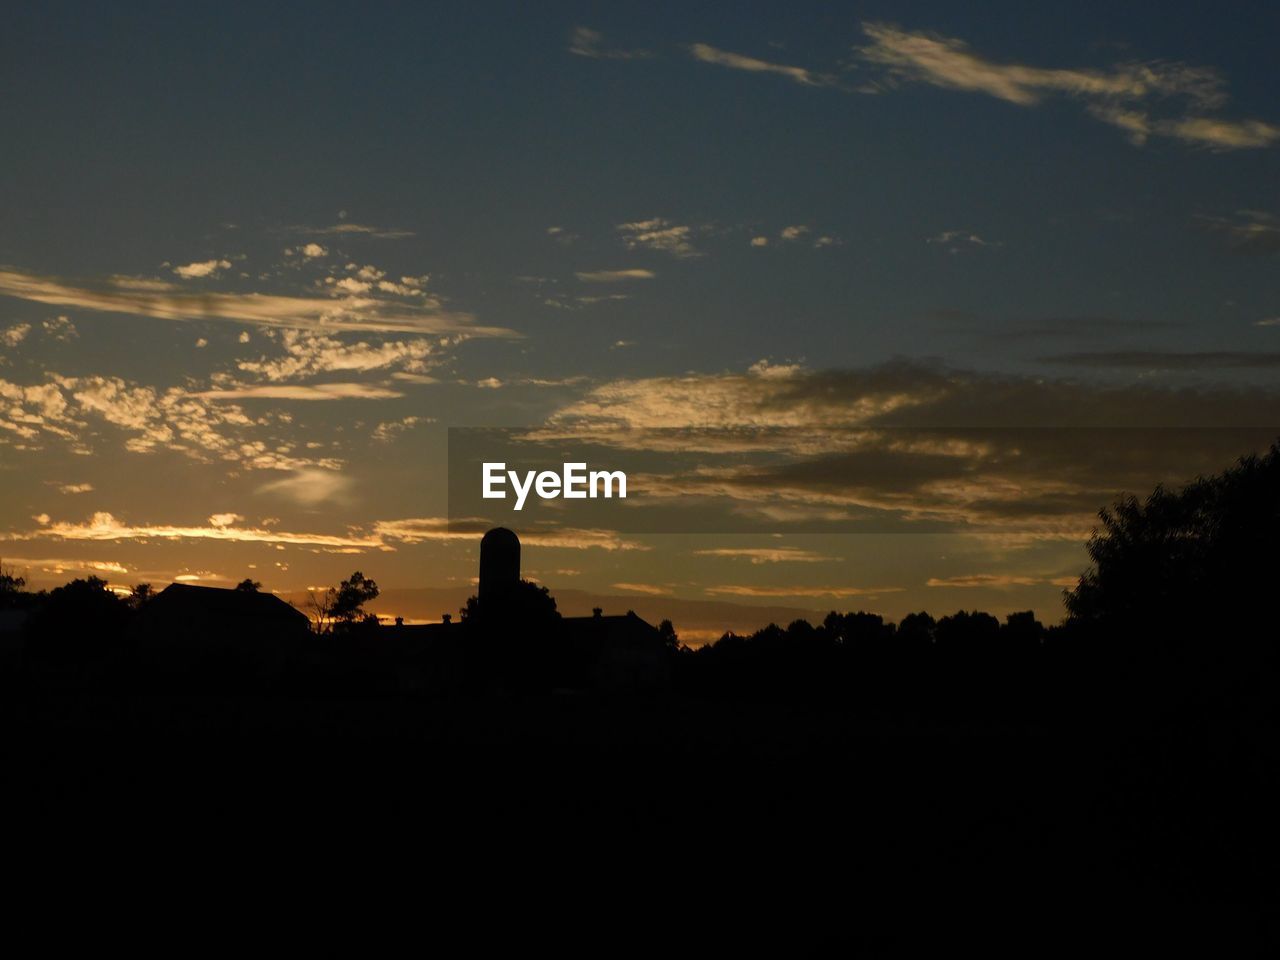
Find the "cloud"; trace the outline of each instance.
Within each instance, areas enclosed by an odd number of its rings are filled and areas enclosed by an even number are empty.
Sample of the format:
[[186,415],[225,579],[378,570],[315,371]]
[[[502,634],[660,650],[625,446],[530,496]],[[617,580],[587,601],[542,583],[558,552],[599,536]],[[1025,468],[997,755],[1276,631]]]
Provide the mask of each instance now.
[[826,86],[833,83],[832,78],[801,67],[775,63],[736,53],[719,49],[703,43],[696,43],[689,46],[690,55],[697,61],[742,71],[780,75],[804,86]]
[[673,593],[672,589],[662,586],[643,583],[634,583],[621,582],[612,584],[613,588],[621,590],[655,596],[665,596]]
[[382,422],[377,425],[371,436],[374,441],[383,443],[390,442],[398,435],[420,424],[434,422],[434,418],[409,415],[397,421]]
[[[406,543],[466,540],[479,540],[492,525],[488,519],[457,520],[441,517],[429,517],[379,521],[373,527],[379,537]],[[609,552],[620,551],[648,551],[648,546],[624,538],[612,530],[560,527],[522,530],[520,534],[521,543],[528,546],[571,549],[601,549]]]
[[1235,369],[1262,369],[1280,367],[1280,352],[1243,352],[1221,351],[1176,352],[1132,350],[1063,353],[1038,358],[1040,363],[1105,368],[1132,368],[1152,370],[1190,370],[1220,368]]
[[189,263],[185,265],[176,266],[171,269],[173,273],[184,279],[210,278],[215,277],[223,270],[230,269],[232,265],[231,261],[224,259],[213,259],[205,261]]
[[57,522],[30,533],[0,535],[0,539],[23,540],[45,537],[72,541],[167,540],[210,540],[344,548],[391,549],[380,539],[372,536],[295,533],[250,527],[245,528],[229,524],[211,524],[195,526],[169,525],[132,525],[119,520],[109,512],[96,512],[86,523]]
[[862,370],[813,371],[794,365],[760,365],[747,372],[619,380],[596,385],[522,436],[531,442],[595,444],[627,450],[635,465],[630,478],[639,504],[683,510],[705,530],[844,529],[872,532],[967,532],[1034,539],[1082,539],[1094,523],[1096,512],[1122,491],[1146,491],[1158,480],[1175,484],[1214,470],[1271,441],[1280,418],[1280,390],[1231,386],[1170,389],[1146,382],[1115,386],[948,370],[940,366],[899,362]]
[[76,495],[91,492],[95,489],[92,483],[85,483],[63,484],[58,485],[58,491],[65,495]]
[[843,586],[793,586],[721,585],[705,587],[705,594],[714,595],[771,598],[782,597],[833,598],[874,597],[882,594],[903,592],[903,587],[884,587],[874,588]]
[[[973,51],[963,40],[904,30],[884,23],[864,22],[861,29],[871,42],[857,49],[862,60],[883,70],[887,85],[909,82],[986,95],[1023,107],[1034,106],[1051,94],[1085,101],[1092,116],[1125,131],[1133,144],[1142,145],[1153,135],[1219,150],[1267,147],[1280,138],[1280,127],[1257,120],[1226,120],[1203,113],[1223,106],[1227,100],[1224,81],[1214,70],[1175,62],[1134,62],[1117,64],[1106,70],[1079,68],[1045,68],[990,60]],[[1157,115],[1151,111],[1173,102],[1180,107],[1175,115]]]
[[807,563],[840,561],[840,558],[824,556],[815,552],[798,548],[782,547],[770,547],[766,548],[722,548],[695,550],[694,555],[734,559],[747,559],[754,565],[770,563],[798,562]]
[[28,335],[31,329],[31,325],[26,323],[19,323],[0,332],[0,342],[9,348],[13,348],[19,345]]
[[343,222],[331,226],[319,227],[295,225],[287,228],[285,232],[306,236],[338,237],[357,238],[384,239],[394,240],[410,238],[416,235],[413,231],[396,228],[388,228]]
[[304,258],[309,259],[321,258],[327,256],[328,252],[327,248],[318,243],[310,242],[299,247],[298,250]]
[[318,296],[292,296],[250,293],[188,292],[168,284],[159,289],[135,289],[111,280],[93,286],[15,271],[0,271],[0,296],[87,310],[169,320],[224,320],[266,327],[299,328],[322,332],[350,331],[415,333],[420,334],[449,333],[471,337],[495,337],[516,336],[512,330],[474,325],[469,314],[445,311],[438,303],[410,304],[367,296],[324,297]]
[[681,259],[689,259],[701,256],[701,252],[695,249],[690,242],[693,227],[685,225],[677,225],[661,218],[653,218],[646,220],[618,224],[615,229],[620,233],[627,248],[631,250],[646,249],[662,252]]
[[630,294],[609,294],[607,295],[575,296],[566,298],[562,297],[552,297],[544,298],[543,305],[559,309],[574,310],[603,303],[621,301],[630,299]]
[[1012,587],[1050,585],[1066,587],[1076,586],[1079,577],[1045,577],[1014,574],[976,574],[942,578],[929,578],[925,586],[932,588],[1008,588]]
[[252,436],[273,421],[271,417],[254,419],[236,404],[209,403],[210,399],[181,387],[161,388],[140,385],[120,378],[98,376],[74,378],[51,374],[44,384],[21,385],[0,379],[0,429],[18,435],[28,447],[38,449],[39,440],[49,435],[68,442],[74,452],[89,453],[95,436],[94,421],[116,428],[126,434],[124,448],[132,453],[176,452],[203,462],[222,460],[250,469],[296,469],[309,466],[337,467],[338,461],[293,456],[288,441],[256,439]]
[[290,476],[261,485],[254,492],[260,495],[275,496],[307,506],[311,506],[328,501],[345,501],[353,482],[347,477],[336,471],[311,468],[297,470]]
[[272,382],[301,379],[332,372],[365,372],[397,367],[409,373],[424,373],[439,344],[427,339],[391,340],[375,343],[365,341],[346,343],[332,336],[295,330],[285,330],[279,334],[278,341],[285,354],[280,358],[238,361],[237,368],[243,372],[256,375]]
[[78,331],[74,324],[64,315],[42,321],[41,326],[47,336],[59,342],[70,342],[78,338]]
[[1243,254],[1267,254],[1280,252],[1280,220],[1266,211],[1244,210],[1231,217],[1201,216],[1197,220],[1207,231],[1225,235],[1233,251]]
[[750,247],[766,247],[769,243],[769,239],[765,236],[755,236],[750,239]]
[[[342,534],[282,531],[268,528],[265,523],[257,527],[240,527],[240,520],[228,521],[229,515],[216,515],[204,524],[129,524],[106,512],[96,512],[85,522],[53,522],[30,531],[0,533],[0,541],[24,541],[36,539],[53,539],[74,541],[169,540],[205,540],[259,543],[313,547],[345,552],[363,550],[396,551],[396,544],[414,544],[432,541],[479,540],[491,525],[481,518],[469,523],[439,517],[376,521],[368,534],[352,528]],[[621,538],[616,532],[606,530],[564,528],[521,532],[521,542],[533,546],[581,550],[598,548],[607,551],[645,551],[647,546]]]
[[998,247],[1003,245],[998,241],[987,241],[977,234],[964,230],[947,230],[926,239],[926,243],[944,245],[953,253],[965,246],[976,247]]
[[622,60],[650,58],[652,55],[649,51],[641,49],[628,50],[612,48],[605,48],[603,35],[599,31],[583,26],[576,26],[571,34],[568,51],[576,55],[594,59],[609,59]]
[[295,384],[239,386],[230,388],[208,390],[191,394],[197,398],[217,401],[239,399],[268,399],[314,401],[357,399],[392,399],[404,396],[403,392],[386,387],[359,383],[326,383],[309,385]]
[[798,240],[811,231],[807,225],[792,225],[783,228],[780,232],[779,236],[781,240],[788,242],[793,242]]
[[43,573],[61,575],[70,572],[75,573],[82,572],[126,575],[131,571],[122,563],[110,560],[44,558],[31,558],[10,556],[5,558],[5,564],[24,572],[33,569]]
[[610,283],[641,279],[653,279],[658,275],[649,269],[631,268],[627,269],[576,272],[576,277],[581,281],[587,283]]

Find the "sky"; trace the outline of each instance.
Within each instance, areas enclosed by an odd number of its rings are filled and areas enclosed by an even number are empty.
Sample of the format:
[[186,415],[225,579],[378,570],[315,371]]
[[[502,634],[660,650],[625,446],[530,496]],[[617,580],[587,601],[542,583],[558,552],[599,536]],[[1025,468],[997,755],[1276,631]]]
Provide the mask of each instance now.
[[[248,576],[283,594],[333,583],[358,568],[387,588],[472,589],[479,525],[448,524],[448,430],[497,426],[604,457],[642,454],[654,496],[689,498],[688,531],[615,506],[531,520],[522,533],[526,575],[590,601],[603,595],[654,616],[703,600],[751,625],[752,605],[884,612],[1034,609],[1049,623],[1062,617],[1061,592],[1088,564],[1083,545],[1099,508],[1118,495],[1216,470],[1280,432],[1280,286],[1280,81],[1273,63],[1280,8],[1078,3],[1065,11],[1032,4],[593,4],[120,6],[53,4],[9,10],[0,52],[0,558],[39,585],[94,573],[121,587],[144,581],[228,585]],[[748,450],[724,440],[756,430]]]

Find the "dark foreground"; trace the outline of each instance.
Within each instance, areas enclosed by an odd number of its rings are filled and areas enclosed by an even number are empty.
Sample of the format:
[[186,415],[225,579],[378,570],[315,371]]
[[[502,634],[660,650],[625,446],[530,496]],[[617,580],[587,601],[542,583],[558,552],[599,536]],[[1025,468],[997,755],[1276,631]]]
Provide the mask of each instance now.
[[[685,950],[777,946],[790,953],[847,946],[875,955],[910,955],[927,946],[1041,953],[1085,949],[1106,953],[1192,946],[1221,955],[1249,955],[1276,941],[1275,786],[1280,751],[1272,739],[1217,730],[1173,729],[1117,737],[1105,731],[905,724],[834,708],[569,695],[531,698],[307,698],[26,693],[4,703],[4,742],[11,824],[46,853],[38,869],[66,878],[65,843],[79,854],[116,847],[99,865],[154,863],[144,851],[159,843],[163,876],[183,876],[195,861],[207,880],[230,869],[240,896],[299,871],[332,892],[384,891],[402,923],[451,924],[454,910],[486,904],[519,928],[497,923],[485,936],[522,938],[527,944],[575,943],[602,922],[615,945],[665,944]],[[366,929],[366,946],[388,931]]]

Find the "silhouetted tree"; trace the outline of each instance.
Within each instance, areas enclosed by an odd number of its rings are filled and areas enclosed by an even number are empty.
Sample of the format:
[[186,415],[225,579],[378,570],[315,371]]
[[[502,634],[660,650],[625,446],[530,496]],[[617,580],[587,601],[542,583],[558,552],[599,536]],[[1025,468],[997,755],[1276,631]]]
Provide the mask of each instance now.
[[371,579],[365,577],[360,571],[356,571],[348,578],[342,581],[338,586],[332,612],[334,622],[348,624],[364,618],[363,605],[377,598],[379,591],[377,584]]
[[26,586],[25,579],[16,575],[15,569],[0,562],[0,606],[6,606],[13,603]]
[[121,638],[129,615],[129,605],[109,589],[105,580],[92,576],[84,579],[76,579],[49,592],[27,629],[37,648],[37,653],[46,653],[55,657],[80,655],[95,656],[110,652]]
[[679,639],[676,631],[670,619],[663,619],[658,626],[658,632],[662,639],[664,644],[668,649],[675,650],[679,648]]
[[261,587],[261,583],[250,578],[246,578],[238,583],[234,588],[236,591],[245,592],[258,592]]
[[[371,621],[363,610],[363,605],[379,596],[379,588],[373,580],[365,577],[360,571],[356,571],[335,588],[331,587],[324,591],[309,591],[305,607],[312,621],[314,632],[324,635],[331,632],[336,628],[347,628],[358,622],[367,623]],[[373,624],[377,623],[377,617],[371,615]]]
[[941,618],[935,627],[935,641],[941,649],[949,652],[974,653],[990,651],[996,647],[1000,632],[1000,623],[994,616],[980,611],[967,612],[962,610],[955,614]]
[[155,598],[156,592],[150,583],[139,583],[132,587],[127,603],[136,612],[144,608],[149,602]]
[[1015,648],[1033,646],[1042,642],[1045,635],[1045,627],[1036,619],[1033,611],[1029,610],[1007,614],[1005,623],[1001,628],[1001,636],[1009,642],[1005,645]]
[[324,635],[331,632],[334,620],[333,615],[333,609],[336,602],[337,592],[333,587],[321,591],[309,590],[307,599],[305,603],[305,610],[312,622],[312,630],[319,635]]
[[934,618],[925,611],[907,614],[897,626],[896,634],[899,644],[905,648],[917,650],[931,648],[935,640],[936,622]]
[[1280,446],[1273,445],[1264,456],[1247,456],[1219,475],[1198,479],[1176,492],[1159,485],[1145,501],[1129,495],[1099,513],[1103,528],[1094,531],[1086,547],[1093,565],[1065,595],[1067,611],[1074,620],[1164,633],[1169,639],[1184,635],[1188,620],[1203,621],[1224,615],[1239,626],[1268,619],[1280,558],[1275,546],[1280,540]]
[[537,624],[559,618],[556,602],[547,587],[522,579],[505,599],[500,610],[486,611],[482,609],[477,595],[471,595],[460,610],[460,615],[463,622],[477,623],[490,618],[509,623]]

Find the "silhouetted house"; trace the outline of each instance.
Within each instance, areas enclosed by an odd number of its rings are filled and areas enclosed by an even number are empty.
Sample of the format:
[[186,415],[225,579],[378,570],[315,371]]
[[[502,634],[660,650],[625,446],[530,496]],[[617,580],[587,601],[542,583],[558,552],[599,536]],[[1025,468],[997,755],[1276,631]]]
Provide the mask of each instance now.
[[668,691],[671,682],[665,646],[658,630],[630,610],[627,614],[606,616],[599,612],[589,617],[565,617],[561,622],[565,639],[578,658],[587,665],[587,681],[592,688],[617,692],[653,693]]
[[139,612],[131,631],[137,652],[144,665],[182,670],[198,668],[206,673],[221,663],[231,676],[259,677],[284,668],[303,648],[311,627],[308,616],[273,594],[174,583],[162,591]]

